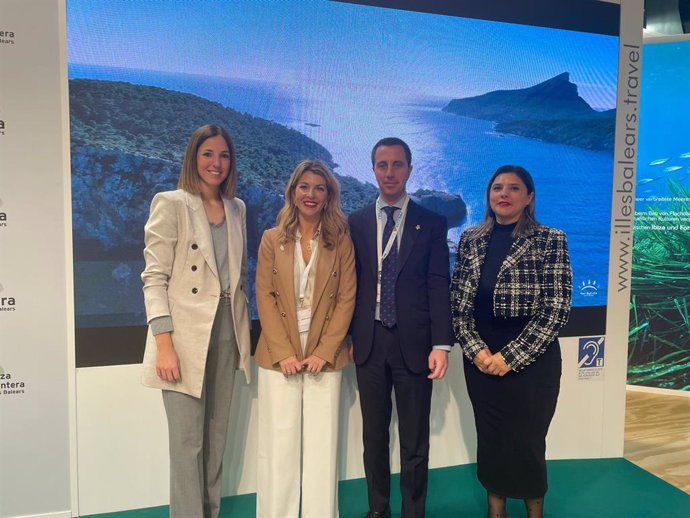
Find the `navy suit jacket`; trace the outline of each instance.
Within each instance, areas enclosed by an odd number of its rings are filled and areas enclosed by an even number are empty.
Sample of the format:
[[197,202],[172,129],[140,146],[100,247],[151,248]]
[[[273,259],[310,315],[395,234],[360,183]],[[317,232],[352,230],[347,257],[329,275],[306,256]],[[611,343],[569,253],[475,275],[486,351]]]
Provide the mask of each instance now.
[[[433,345],[452,345],[454,341],[450,304],[449,281],[449,253],[447,241],[447,225],[445,217],[428,210],[410,200],[399,249],[396,288],[397,324],[401,350],[406,367],[413,372],[420,373],[428,370],[428,357]],[[367,361],[373,345],[377,282],[377,226],[375,205],[370,205],[352,214],[348,220],[355,249],[357,281],[357,290],[355,310],[350,329],[354,346],[354,357],[356,365],[361,365]]]

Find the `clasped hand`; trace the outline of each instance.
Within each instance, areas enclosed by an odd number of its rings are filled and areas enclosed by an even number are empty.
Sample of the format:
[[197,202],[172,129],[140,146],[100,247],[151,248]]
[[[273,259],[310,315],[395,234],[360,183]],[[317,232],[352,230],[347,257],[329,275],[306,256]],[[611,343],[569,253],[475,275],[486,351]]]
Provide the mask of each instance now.
[[282,372],[285,376],[295,375],[304,371],[305,371],[313,375],[319,374],[327,363],[326,361],[314,355],[309,356],[302,361],[299,361],[296,356],[293,355],[280,361],[279,365]]
[[500,352],[492,354],[488,348],[484,348],[474,357],[473,362],[481,372],[492,375],[503,376],[511,370],[511,367],[506,363],[504,358]]

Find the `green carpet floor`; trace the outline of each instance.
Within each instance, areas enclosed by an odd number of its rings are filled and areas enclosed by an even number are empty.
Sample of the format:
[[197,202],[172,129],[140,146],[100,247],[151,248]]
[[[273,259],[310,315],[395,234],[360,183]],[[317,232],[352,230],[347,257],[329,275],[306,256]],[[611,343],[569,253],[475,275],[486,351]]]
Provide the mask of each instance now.
[[[690,495],[674,487],[623,459],[549,461],[549,491],[546,498],[545,517],[550,518],[690,518]],[[476,480],[474,464],[430,470],[427,518],[485,518],[485,492]],[[359,479],[340,482],[340,518],[359,518],[367,509],[365,480]],[[255,494],[223,498],[220,518],[253,518],[255,514]],[[94,518],[167,518],[167,506],[91,516]],[[400,501],[398,489],[399,478],[393,476],[392,503],[393,517],[399,517]],[[511,518],[525,518],[526,514],[521,502],[510,500],[508,508]]]

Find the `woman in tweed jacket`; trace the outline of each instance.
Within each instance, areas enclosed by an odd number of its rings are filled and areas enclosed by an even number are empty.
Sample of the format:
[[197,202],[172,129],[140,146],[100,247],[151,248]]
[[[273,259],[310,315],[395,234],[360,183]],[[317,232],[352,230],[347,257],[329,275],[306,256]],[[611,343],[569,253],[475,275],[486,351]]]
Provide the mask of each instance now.
[[569,316],[572,287],[572,276],[566,239],[562,231],[541,225],[535,219],[535,188],[530,174],[521,166],[501,166],[489,180],[486,192],[487,207],[483,223],[465,231],[460,239],[452,285],[453,320],[456,339],[464,351],[466,381],[475,416],[478,440],[477,469],[479,479],[487,491],[489,518],[506,518],[506,498],[524,499],[529,518],[541,518],[543,514],[543,499],[546,489],[545,438],[556,407],[561,375],[561,358],[557,335]]

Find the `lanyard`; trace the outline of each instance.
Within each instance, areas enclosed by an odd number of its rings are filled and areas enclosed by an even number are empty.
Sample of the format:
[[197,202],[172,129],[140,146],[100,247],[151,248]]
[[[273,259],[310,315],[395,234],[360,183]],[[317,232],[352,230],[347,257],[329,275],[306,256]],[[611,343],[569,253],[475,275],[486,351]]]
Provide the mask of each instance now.
[[406,197],[400,210],[400,214],[388,240],[384,249],[382,251],[382,239],[378,239],[378,232],[380,228],[378,219],[381,219],[382,210],[380,197],[376,203],[377,219],[377,241],[378,279],[380,284],[382,264],[392,248],[393,244],[397,242],[397,236],[402,223],[405,218],[407,208],[409,201],[409,196]]

